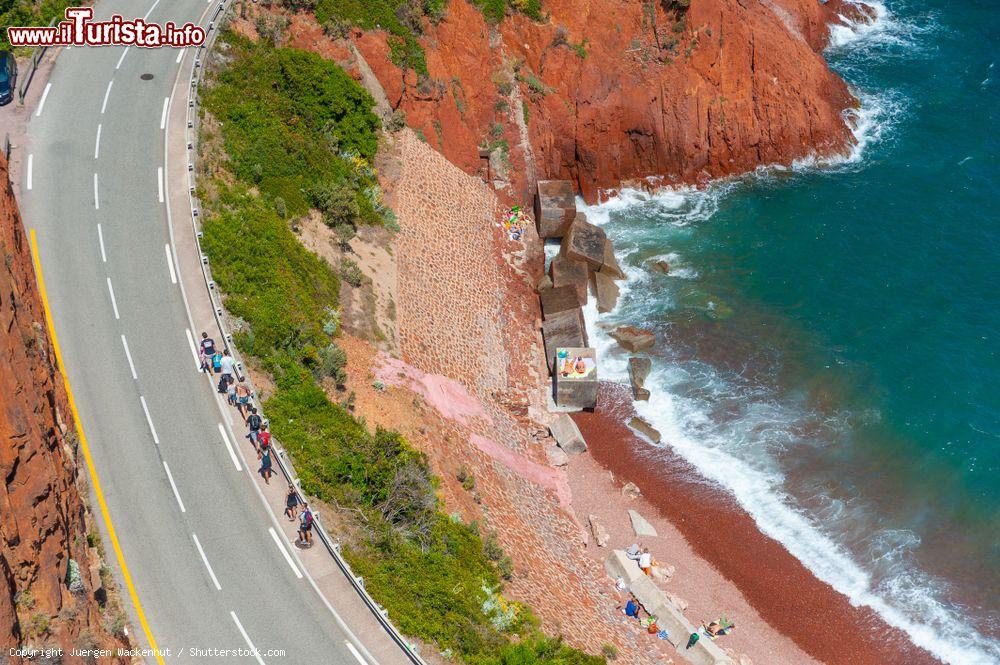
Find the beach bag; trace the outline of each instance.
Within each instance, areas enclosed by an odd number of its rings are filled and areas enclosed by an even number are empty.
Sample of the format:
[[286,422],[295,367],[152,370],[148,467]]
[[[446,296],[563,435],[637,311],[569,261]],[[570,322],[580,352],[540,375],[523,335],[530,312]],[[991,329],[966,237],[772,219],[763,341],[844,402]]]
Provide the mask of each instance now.
[[698,642],[699,638],[698,633],[691,633],[685,649],[690,649]]

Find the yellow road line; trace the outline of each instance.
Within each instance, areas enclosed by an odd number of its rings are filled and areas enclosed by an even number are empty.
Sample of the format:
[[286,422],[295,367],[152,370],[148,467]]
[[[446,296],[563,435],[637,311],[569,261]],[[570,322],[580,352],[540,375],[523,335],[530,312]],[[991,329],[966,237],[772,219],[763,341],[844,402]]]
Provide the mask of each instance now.
[[131,599],[136,611],[139,621],[148,641],[155,659],[160,665],[164,663],[140,602],[111,518],[106,503],[101,485],[90,451],[77,409],[74,397],[61,353],[47,296],[39,255],[35,229],[29,232],[35,272],[48,330],[54,350],[58,367],[62,375],[71,413],[73,417],[81,448],[102,515]]

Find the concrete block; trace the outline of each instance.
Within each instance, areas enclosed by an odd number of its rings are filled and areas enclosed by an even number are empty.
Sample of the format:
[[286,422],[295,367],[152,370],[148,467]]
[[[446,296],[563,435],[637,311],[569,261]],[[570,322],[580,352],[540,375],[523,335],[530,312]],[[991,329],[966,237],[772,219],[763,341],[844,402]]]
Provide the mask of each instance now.
[[637,536],[644,537],[657,537],[658,535],[654,527],[635,510],[629,509],[628,512],[631,522],[633,530]]
[[622,326],[615,329],[610,335],[621,347],[630,352],[634,353],[646,350],[654,346],[656,339],[654,333],[648,330],[637,328],[633,326]]
[[556,353],[558,348],[587,347],[587,335],[581,308],[576,309],[562,312],[553,315],[545,319],[542,324],[542,332],[547,365],[550,373],[554,366]]
[[556,314],[567,311],[578,309],[582,306],[576,290],[574,286],[553,286],[553,288],[543,290],[539,295],[543,315],[543,319],[547,319]]
[[547,180],[538,182],[534,204],[535,216],[539,237],[543,239],[548,238],[559,238],[563,237],[576,216],[575,192],[572,183],[567,180]]
[[553,370],[554,398],[558,406],[571,406],[583,409],[591,409],[596,407],[597,397],[599,385],[598,381],[596,351],[594,349],[578,347],[573,348],[559,347],[556,351],[555,363]]
[[619,295],[619,288],[612,277],[602,272],[591,273],[591,287],[597,302],[597,308],[600,313],[606,313],[612,311],[616,305]]
[[573,222],[563,239],[561,252],[568,258],[585,262],[591,270],[597,271],[604,265],[605,247],[607,240],[605,232],[600,228],[586,221],[585,217],[580,214]]
[[550,266],[550,273],[551,281],[554,287],[571,286],[575,289],[581,306],[587,303],[588,279],[589,270],[585,263],[570,259],[560,254],[553,259]]
[[639,577],[644,575],[638,565],[637,561],[628,558],[623,550],[613,550],[605,560],[604,566],[607,573],[613,579],[621,578],[629,587],[633,581]]
[[562,414],[549,427],[550,432],[560,448],[569,453],[581,453],[587,451],[587,445],[579,429],[570,416]]
[[613,243],[608,239],[604,246],[604,253],[602,265],[598,271],[607,275],[616,280],[625,279],[625,275],[615,255]]

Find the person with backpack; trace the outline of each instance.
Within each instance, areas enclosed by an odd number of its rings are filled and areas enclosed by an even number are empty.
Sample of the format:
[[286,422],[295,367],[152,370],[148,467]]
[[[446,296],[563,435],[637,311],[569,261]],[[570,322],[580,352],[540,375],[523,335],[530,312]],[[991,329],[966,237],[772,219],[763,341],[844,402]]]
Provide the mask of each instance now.
[[199,352],[201,367],[201,371],[209,372],[210,360],[216,353],[215,344],[214,339],[210,338],[207,332],[202,332],[202,338],[199,347]]
[[269,480],[272,474],[272,467],[271,452],[270,447],[262,451],[259,457],[261,464],[259,472],[266,484],[269,484]]
[[267,424],[262,422],[257,438],[258,456],[259,460],[265,452],[270,452],[271,433],[267,429]]
[[304,545],[312,545],[312,539],[311,532],[313,525],[313,515],[307,503],[303,502],[303,509],[299,518],[300,522],[300,527],[298,532],[299,536],[298,542]]
[[222,364],[223,354],[216,352],[212,354],[210,358],[211,362],[211,366],[214,373],[219,374],[222,370]]
[[249,433],[248,437],[254,445],[255,449],[259,451],[258,437],[263,424],[263,420],[257,412],[256,407],[250,407],[250,413],[247,417],[245,422],[249,429]]

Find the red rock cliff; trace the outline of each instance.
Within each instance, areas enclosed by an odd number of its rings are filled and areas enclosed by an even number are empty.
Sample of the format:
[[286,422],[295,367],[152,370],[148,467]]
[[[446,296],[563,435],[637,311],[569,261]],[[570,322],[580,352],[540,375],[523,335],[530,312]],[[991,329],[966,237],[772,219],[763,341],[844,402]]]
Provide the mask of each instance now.
[[390,62],[384,33],[355,33],[352,38],[384,88],[390,105],[405,112],[408,123],[458,166],[471,173],[485,167],[477,146],[500,148],[492,163],[491,178],[506,170],[514,198],[524,199],[534,178],[571,178],[588,201],[628,180],[651,177],[667,182],[692,182],[751,170],[761,164],[784,163],[812,154],[842,151],[852,139],[842,113],[856,102],[818,52],[828,38],[827,22],[850,0],[833,0],[825,6],[815,0],[690,0],[690,7],[668,0],[547,0],[542,4],[550,19],[542,25],[515,14],[492,28],[467,0],[451,0],[444,20],[428,26],[423,40],[430,77],[422,81],[412,72],[405,73]]
[[[102,611],[94,594],[101,585],[96,553],[88,548],[86,510],[77,485],[78,472],[74,436],[65,434],[73,427],[62,382],[47,334],[29,249],[8,180],[7,162],[0,154],[0,246],[5,264],[0,270],[0,479],[0,617],[0,662],[21,663],[20,657],[7,658],[11,647],[63,648],[66,652],[60,663],[96,662],[68,656],[68,649],[127,646],[126,640],[109,636],[104,623],[115,629],[112,610]],[[80,580],[71,591],[67,573],[72,559],[79,568]]]

